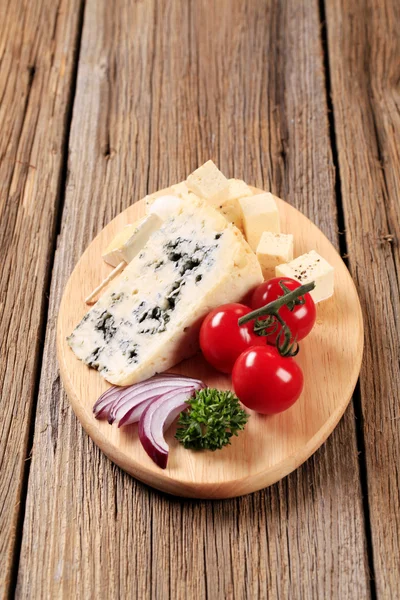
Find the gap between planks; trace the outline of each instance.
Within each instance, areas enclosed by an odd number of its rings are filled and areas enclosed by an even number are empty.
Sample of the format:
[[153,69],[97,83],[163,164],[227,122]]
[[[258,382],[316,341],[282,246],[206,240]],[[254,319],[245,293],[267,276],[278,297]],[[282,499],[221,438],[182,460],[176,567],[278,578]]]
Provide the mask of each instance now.
[[[335,172],[335,193],[337,209],[337,217],[339,248],[341,256],[348,268],[349,260],[342,194],[341,177],[336,136],[334,107],[331,94],[331,79],[329,53],[329,43],[326,19],[325,0],[318,0],[321,29],[321,38],[326,87],[326,97],[328,112],[328,117],[330,141]],[[356,440],[357,444],[359,470],[364,518],[364,526],[368,564],[371,599],[377,598],[376,591],[373,547],[369,500],[368,495],[368,478],[365,449],[364,422],[362,411],[360,385],[358,380],[354,391],[352,400],[354,409]]]
[[[36,372],[33,398],[26,450],[24,474],[22,480],[19,504],[19,511],[16,528],[15,545],[13,551],[12,567],[8,593],[9,598],[15,597],[22,541],[22,534],[24,521],[30,470],[31,456],[35,426],[38,394],[43,362],[44,344],[47,328],[47,323],[49,304],[49,297],[58,236],[60,232],[65,198],[67,173],[68,169],[68,154],[70,133],[76,89],[77,76],[84,19],[85,5],[86,0],[81,0],[79,11],[76,41],[73,51],[74,55],[70,91],[66,111],[66,119],[63,137],[64,138],[61,165],[55,209],[56,216],[52,236],[52,245],[46,280],[43,290],[44,296],[44,303],[39,334],[39,338],[44,342],[40,345],[36,362]],[[30,74],[30,82],[32,82],[36,68],[32,66]]]

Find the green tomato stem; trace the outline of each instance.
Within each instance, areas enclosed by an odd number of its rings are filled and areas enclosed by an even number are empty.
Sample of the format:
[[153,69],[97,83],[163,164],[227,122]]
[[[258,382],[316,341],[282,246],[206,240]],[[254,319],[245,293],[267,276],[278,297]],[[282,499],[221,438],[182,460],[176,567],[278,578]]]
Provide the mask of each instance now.
[[311,292],[315,287],[315,282],[312,282],[302,285],[298,288],[282,295],[282,296],[262,307],[251,312],[239,318],[238,322],[239,326],[244,324],[252,320],[269,315],[273,315],[277,317],[280,308],[294,302],[307,293]]
[[283,293],[283,295],[261,308],[253,311],[237,320],[239,326],[255,319],[254,326],[254,331],[257,335],[264,336],[272,335],[271,326],[280,324],[281,328],[276,340],[276,347],[281,356],[293,357],[299,352],[299,346],[296,338],[292,342],[292,334],[289,327],[279,313],[280,308],[286,305],[291,312],[295,307],[305,302],[304,295],[315,288],[315,282],[311,282],[303,285],[291,291],[282,282],[280,283]]

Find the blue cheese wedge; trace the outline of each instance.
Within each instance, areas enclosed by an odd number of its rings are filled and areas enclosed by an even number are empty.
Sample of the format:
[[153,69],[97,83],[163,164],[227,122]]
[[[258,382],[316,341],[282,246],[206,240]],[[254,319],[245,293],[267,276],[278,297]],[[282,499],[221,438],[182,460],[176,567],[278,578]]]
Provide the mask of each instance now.
[[282,264],[276,267],[275,271],[276,277],[289,277],[295,279],[303,284],[315,281],[316,287],[310,293],[315,303],[322,301],[332,296],[334,292],[334,269],[323,257],[313,250],[303,255],[286,264]]
[[177,214],[169,219],[152,235],[143,249],[132,261],[114,284],[84,317],[69,337],[68,342],[75,355],[91,367],[96,368],[105,379],[116,385],[126,386],[148,378],[171,367],[195,352],[198,347],[198,333],[201,320],[212,308],[228,302],[240,301],[251,289],[262,281],[261,269],[255,256],[239,231],[225,220],[222,215],[202,201],[187,200]]

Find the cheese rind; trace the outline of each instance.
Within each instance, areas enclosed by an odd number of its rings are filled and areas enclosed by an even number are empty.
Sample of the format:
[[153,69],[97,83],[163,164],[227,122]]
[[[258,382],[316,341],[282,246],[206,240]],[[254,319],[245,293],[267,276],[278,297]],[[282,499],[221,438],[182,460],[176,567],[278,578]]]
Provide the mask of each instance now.
[[227,222],[216,210],[199,201],[188,201],[179,213],[167,221],[153,234],[144,248],[127,267],[111,289],[107,290],[93,308],[86,314],[67,340],[75,355],[88,365],[95,368],[110,382],[116,385],[129,385],[166,370],[197,350],[199,327],[204,316],[213,308],[225,303],[239,301],[255,286],[262,281],[261,270],[254,254],[238,230]]
[[187,187],[199,197],[204,199],[216,207],[228,199],[229,187],[229,181],[210,159],[204,164],[193,172],[186,180]]
[[293,234],[288,234],[267,232],[263,232],[257,247],[256,255],[261,267],[263,274],[265,280],[275,277],[275,268],[283,263],[290,262],[293,258]]
[[134,222],[136,223],[126,225],[122,230],[118,232],[104,251],[102,255],[103,260],[108,264],[114,267],[116,267],[119,263],[123,261],[120,250],[128,239],[131,237],[136,229],[138,222]]
[[116,235],[104,252],[102,256],[105,262],[116,268],[122,261],[128,263],[138,254],[149,238],[162,224],[162,220],[156,215],[149,215],[134,223],[126,226]]
[[246,238],[252,249],[256,251],[262,234],[265,230],[275,233],[280,233],[280,224],[279,213],[274,196],[270,193],[264,193],[239,199],[239,203],[241,207],[243,215],[243,224]]
[[315,303],[322,301],[332,296],[334,292],[334,269],[323,257],[313,250],[303,255],[286,264],[282,264],[276,267],[275,271],[276,277],[289,277],[295,279],[303,284],[315,281],[316,287],[310,293]]

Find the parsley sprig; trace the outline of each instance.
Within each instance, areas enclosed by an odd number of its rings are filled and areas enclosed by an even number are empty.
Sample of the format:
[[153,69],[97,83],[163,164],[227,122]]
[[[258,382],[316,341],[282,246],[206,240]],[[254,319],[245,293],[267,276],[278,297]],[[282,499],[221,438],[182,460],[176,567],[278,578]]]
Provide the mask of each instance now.
[[230,438],[234,435],[238,435],[238,431],[243,430],[249,416],[240,406],[238,398],[230,391],[223,391],[212,388],[204,388],[187,401],[189,409],[180,415],[176,437],[186,449],[208,449],[214,451],[230,444]]

